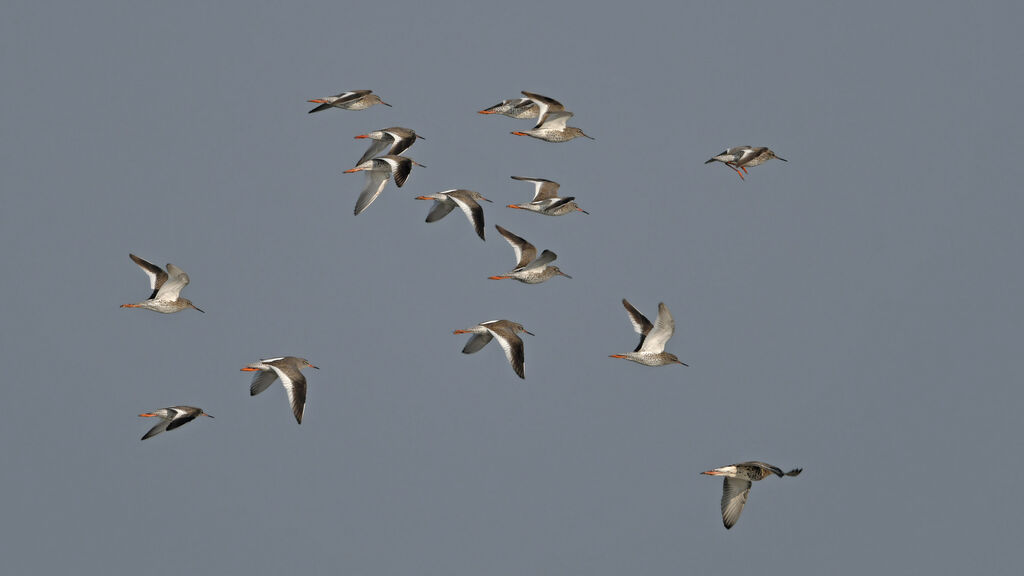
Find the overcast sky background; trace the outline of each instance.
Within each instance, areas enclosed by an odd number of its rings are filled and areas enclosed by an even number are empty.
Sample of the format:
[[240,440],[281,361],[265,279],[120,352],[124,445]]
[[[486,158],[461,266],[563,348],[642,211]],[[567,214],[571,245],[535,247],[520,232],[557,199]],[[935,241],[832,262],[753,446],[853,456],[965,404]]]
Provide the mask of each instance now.
[[[7,3],[0,26],[4,105],[0,110],[3,400],[0,404],[0,557],[8,574],[328,573],[361,576],[671,575],[739,570],[773,574],[1017,573],[1021,562],[1022,314],[1020,149],[1024,10],[1019,3],[913,2],[875,5],[772,2],[605,4],[418,2],[381,3]],[[406,153],[425,165],[356,218],[352,213],[364,176],[346,173],[367,147],[352,136],[397,124],[426,136]],[[524,89],[555,97],[576,114],[570,123],[595,137],[556,145],[508,134],[532,122],[474,113]],[[620,303],[624,296],[652,319],[661,300],[674,312],[677,330],[667,349],[692,366],[649,368],[606,356],[631,350],[637,341]],[[253,399],[242,366],[259,358],[292,354],[313,361],[304,424],[296,425],[279,384]],[[720,518],[721,482],[699,472],[752,458],[805,473],[756,483],[739,524],[726,532]],[[117,307],[148,295],[146,279],[128,253],[186,269],[193,282],[182,294],[206,311],[166,315]],[[520,322],[537,336],[526,336],[526,381],[518,380],[495,344],[469,357],[451,331],[500,317]],[[571,276],[535,286],[486,279],[513,267],[513,252],[492,227],[496,223],[559,255],[558,265]],[[486,195],[487,242],[480,242],[460,212],[426,225],[427,204],[414,196],[465,187]],[[531,187],[509,176],[553,178],[591,214],[550,218],[503,208],[530,199]],[[705,159],[732,145],[769,146],[785,159],[751,169],[746,181]],[[199,405],[215,416],[140,443],[151,422],[137,413],[177,404]],[[394,106],[308,115],[306,99],[370,88]]]

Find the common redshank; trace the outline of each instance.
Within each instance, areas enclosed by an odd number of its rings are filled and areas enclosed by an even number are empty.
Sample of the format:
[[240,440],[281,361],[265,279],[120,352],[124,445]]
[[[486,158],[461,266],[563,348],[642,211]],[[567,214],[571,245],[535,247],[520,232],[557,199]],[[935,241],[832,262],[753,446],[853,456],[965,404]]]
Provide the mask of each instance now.
[[343,171],[348,174],[360,171],[366,171],[365,186],[358,199],[353,214],[358,215],[377,199],[385,186],[388,179],[392,177],[398,187],[402,187],[409,175],[413,165],[424,166],[407,157],[394,155],[385,155],[364,162],[353,168]]
[[461,353],[468,354],[476,353],[494,338],[497,339],[514,371],[520,378],[525,379],[524,364],[524,349],[523,340],[516,334],[520,332],[533,335],[530,331],[525,330],[521,324],[507,320],[490,320],[464,330],[455,330],[452,334],[473,334],[464,347]]
[[609,355],[610,357],[625,359],[648,366],[660,366],[671,364],[689,365],[682,362],[673,354],[664,352],[665,345],[672,336],[675,328],[674,321],[665,303],[659,303],[659,310],[656,322],[652,325],[650,321],[624,298],[622,301],[635,330],[640,336],[640,341],[634,351],[624,354]]
[[301,370],[306,367],[317,368],[306,359],[290,356],[259,360],[244,367],[240,371],[257,372],[253,377],[250,388],[250,395],[254,396],[266,390],[278,377],[287,393],[287,395],[294,415],[298,423],[302,423],[304,408],[307,392],[307,381]]
[[333,96],[329,96],[324,98],[308,100],[311,103],[321,104],[308,112],[313,113],[332,108],[336,108],[348,110],[362,110],[379,103],[391,107],[391,105],[382,101],[378,95],[372,93],[372,90],[356,90],[341,93]]
[[508,279],[514,279],[524,283],[531,284],[541,283],[555,276],[572,277],[562,272],[557,266],[548,265],[558,257],[555,253],[547,249],[542,252],[540,256],[536,257],[537,249],[530,243],[497,224],[496,228],[513,249],[517,260],[516,268],[505,274],[488,277],[493,280]]
[[533,183],[535,187],[534,196],[531,202],[523,204],[507,204],[508,208],[520,209],[551,216],[559,216],[578,211],[586,214],[590,214],[578,206],[574,197],[561,198],[556,195],[560,186],[557,182],[539,178],[532,178],[516,176],[511,176],[512,179]]
[[533,101],[528,98],[516,98],[514,99],[507,99],[495,105],[483,110],[478,111],[479,114],[497,114],[506,116],[517,119],[526,119],[537,118],[540,113],[540,107]]
[[425,139],[413,130],[401,127],[392,127],[355,136],[355,139],[370,139],[374,141],[356,164],[361,164],[372,158],[379,156],[383,153],[387,155],[399,155],[413,145],[417,138]]
[[477,192],[463,189],[455,189],[428,195],[419,196],[415,199],[424,200],[431,200],[435,201],[426,218],[426,222],[430,223],[439,220],[448,214],[457,206],[459,207],[473,226],[481,240],[485,240],[483,209],[477,201],[482,201],[492,202]]
[[151,428],[140,440],[144,440],[168,430],[173,430],[201,416],[213,417],[199,408],[190,406],[172,406],[174,407],[163,408],[150,412],[139,414],[140,417],[157,417],[162,420]]
[[775,158],[787,162],[787,160],[776,155],[773,151],[766,147],[739,146],[728,149],[706,161],[705,164],[717,161],[721,162],[732,169],[745,181],[744,174],[748,172],[745,168],[757,166],[771,159]]
[[190,281],[189,277],[183,270],[172,264],[168,263],[166,272],[159,267],[131,253],[130,258],[146,273],[150,280],[150,288],[153,290],[148,300],[133,304],[123,304],[120,308],[141,308],[167,314],[177,312],[187,308],[191,308],[201,312],[203,311],[192,304],[190,300],[180,297],[180,292]]
[[512,134],[531,137],[554,143],[565,142],[580,137],[593,138],[585,134],[581,129],[574,127],[568,127],[566,123],[573,115],[557,100],[534,93],[523,91],[522,94],[539,106],[539,116],[537,124],[531,130],[521,131],[513,131]]
[[781,477],[799,475],[803,469],[797,468],[784,473],[781,468],[757,461],[750,461],[737,464],[726,466],[703,472],[704,475],[723,476],[724,478],[721,508],[724,526],[729,529],[737,522],[748,498],[752,482],[761,480],[773,474]]

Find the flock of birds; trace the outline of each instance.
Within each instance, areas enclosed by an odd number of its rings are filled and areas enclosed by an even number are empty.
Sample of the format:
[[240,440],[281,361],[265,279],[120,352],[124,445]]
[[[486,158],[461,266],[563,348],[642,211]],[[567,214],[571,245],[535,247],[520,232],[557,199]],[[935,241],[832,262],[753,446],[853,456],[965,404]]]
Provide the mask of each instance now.
[[[356,203],[354,214],[361,214],[377,199],[390,179],[400,188],[407,181],[413,166],[424,166],[401,154],[422,137],[409,128],[393,127],[354,136],[373,141],[365,153],[347,173],[366,172],[366,183]],[[580,137],[594,139],[566,122],[574,116],[558,100],[523,90],[523,98],[508,99],[478,112],[525,119],[538,118],[534,128],[511,133],[551,142],[565,142]],[[626,299],[621,301],[640,340],[633,351],[609,356],[649,366],[688,365],[664,350],[676,327],[668,307],[660,302],[654,324]],[[249,388],[252,397],[268,389],[278,379],[284,387],[296,422],[302,423],[308,385],[301,369],[318,368],[302,357],[289,356],[261,359],[240,369],[254,374]],[[721,511],[724,525],[728,530],[736,523],[747,500],[752,483],[773,475],[781,477],[799,475],[802,469],[784,470],[762,462],[749,461],[708,470],[701,474],[724,477]],[[150,279],[151,295],[142,302],[121,305],[125,308],[141,308],[167,314],[190,308],[204,312],[179,294],[191,280],[181,268],[168,263],[165,270],[131,253],[130,257]],[[520,333],[533,335],[517,322],[503,319],[486,321],[465,329],[455,330],[453,334],[472,334],[461,351],[465,354],[474,354],[496,339],[516,375],[525,380],[525,353]],[[552,264],[558,255],[546,248],[538,257],[535,245],[497,224],[495,228],[513,248],[517,265],[509,272],[488,277],[495,280],[514,279],[527,284],[542,283],[556,276],[571,277]],[[475,191],[454,189],[415,198],[434,202],[426,218],[427,223],[438,221],[458,207],[468,219],[481,240],[485,240],[484,214],[480,201],[492,202]],[[558,197],[559,184],[546,179],[511,176],[516,180],[533,183],[535,192],[531,202],[507,206],[550,216],[560,216],[575,212],[590,214],[578,206],[574,197]],[[748,169],[774,158],[787,161],[765,147],[740,146],[727,149],[704,163],[721,162],[744,179]],[[145,433],[143,440],[177,428],[201,416],[214,417],[197,407],[181,405],[145,412],[138,416],[159,418],[159,422]],[[308,101],[319,105],[308,113],[331,109],[362,110],[378,104],[390,106],[370,90],[357,90]]]

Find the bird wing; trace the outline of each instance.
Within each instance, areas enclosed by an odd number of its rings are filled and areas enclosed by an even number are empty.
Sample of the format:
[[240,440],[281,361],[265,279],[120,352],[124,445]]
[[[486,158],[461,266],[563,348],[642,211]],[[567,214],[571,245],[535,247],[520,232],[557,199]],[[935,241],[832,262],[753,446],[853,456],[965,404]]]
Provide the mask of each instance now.
[[560,184],[556,182],[544,179],[512,176],[512,179],[529,182],[533,183],[535,187],[534,196],[531,202],[537,202],[551,198],[556,198]]
[[167,429],[170,422],[169,420],[162,420],[152,427],[140,440],[144,440],[159,434],[163,432]]
[[752,484],[750,480],[741,478],[725,477],[723,485],[723,493],[721,503],[721,507],[723,522],[726,528],[730,529],[738,520],[749,495],[750,489]]
[[640,341],[634,351],[635,352],[640,351],[648,334],[651,330],[653,326],[649,320],[624,298],[622,302],[625,308],[636,333],[640,334]]
[[308,111],[309,114],[329,109],[333,107],[331,103],[321,103],[315,108]]
[[357,166],[369,160],[378,156],[392,144],[388,139],[384,139],[380,140],[372,140],[370,146],[361,157],[356,164]]
[[473,334],[467,342],[462,351],[465,354],[471,354],[479,351],[494,338],[489,330],[488,332],[478,333]]
[[370,94],[373,90],[356,90],[341,93],[334,96],[336,99],[331,103],[336,105],[345,104],[360,99]]
[[547,210],[554,210],[558,208],[575,200],[575,197],[566,197],[564,198],[551,198],[549,203],[546,207]]
[[168,427],[177,412],[177,410],[173,408],[165,408],[153,411],[152,414],[160,418],[160,422],[153,426],[140,440],[144,440],[161,433],[168,429]]
[[260,369],[259,371],[255,373],[252,379],[250,387],[250,395],[254,396],[266,390],[278,377],[275,370]]
[[168,275],[163,269],[131,253],[130,258],[144,271],[149,278],[152,292],[149,299],[153,299],[157,294],[162,285],[166,282]]
[[173,430],[195,419],[199,415],[199,411],[195,410],[187,410],[179,408],[174,408],[175,414],[166,427],[167,430]]
[[426,222],[434,222],[449,214],[455,207],[456,203],[450,199],[436,199],[426,218]]
[[653,328],[649,331],[641,349],[642,351],[658,353],[663,352],[667,341],[672,337],[675,328],[674,321],[667,307],[664,303],[659,303],[659,312]]
[[412,166],[412,162],[410,158],[399,156],[386,156],[382,158],[391,166],[391,174],[397,186],[402,187],[410,174]]
[[385,170],[366,170],[366,175],[365,186],[358,199],[353,214],[358,215],[377,199],[388,181],[389,172]]
[[744,165],[754,159],[759,154],[758,149],[748,146],[744,146],[729,150],[733,155],[732,163],[738,166]]
[[539,94],[522,91],[521,93],[536,104],[539,108],[538,121],[534,128],[537,128],[548,121],[548,117],[554,114],[564,112],[564,106],[556,100]]
[[189,284],[190,280],[187,274],[181,268],[169,263],[167,265],[168,279],[159,289],[153,299],[173,301],[177,300],[182,289]]
[[385,130],[385,132],[392,140],[391,146],[388,152],[389,155],[399,155],[413,145],[418,137],[414,130],[398,127],[394,127]]
[[527,98],[522,98],[513,100],[509,110],[503,113],[504,115],[518,119],[525,119],[537,117],[541,111],[536,103]]
[[515,269],[518,269],[533,261],[536,256],[536,248],[526,240],[510,232],[499,225],[495,226],[499,232],[513,248],[517,262]]
[[456,190],[449,193],[449,198],[456,203],[473,226],[480,239],[485,240],[483,208],[478,203],[463,190]]
[[496,337],[516,375],[525,380],[524,369],[525,362],[523,340],[511,330],[499,325],[500,326],[487,326],[488,331]]
[[547,128],[559,130],[563,130],[566,128],[567,122],[573,115],[573,113],[568,111],[555,111],[553,112],[549,112],[535,128]]
[[291,368],[290,366],[283,368],[277,366],[271,365],[271,367],[280,379],[287,393],[291,408],[298,423],[301,424],[303,415],[307,389],[307,384],[304,376],[298,368]]
[[532,269],[543,268],[548,264],[557,259],[557,255],[552,251],[545,249],[537,259],[531,262],[522,269]]

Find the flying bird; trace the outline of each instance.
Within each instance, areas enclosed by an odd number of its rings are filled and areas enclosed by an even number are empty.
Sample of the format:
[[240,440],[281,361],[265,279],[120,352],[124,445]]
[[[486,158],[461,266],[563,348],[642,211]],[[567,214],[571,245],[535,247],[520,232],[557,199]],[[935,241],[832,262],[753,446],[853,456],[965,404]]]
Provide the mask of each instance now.
[[508,208],[520,209],[551,216],[559,216],[578,211],[586,214],[590,214],[578,206],[574,197],[561,198],[556,195],[560,186],[557,182],[539,178],[532,178],[516,176],[511,176],[512,179],[533,183],[535,187],[534,196],[531,202],[524,204],[507,204]]
[[150,280],[151,296],[146,300],[138,303],[121,305],[121,308],[141,308],[167,314],[177,312],[187,308],[191,308],[203,312],[188,299],[180,297],[180,292],[190,281],[189,277],[183,270],[172,264],[167,264],[167,271],[131,253],[130,257],[146,274]]
[[495,105],[483,110],[478,111],[479,114],[497,114],[506,116],[517,119],[528,119],[537,118],[540,114],[540,108],[535,102],[528,98],[516,98],[514,99],[507,99]]
[[348,174],[360,171],[366,171],[365,186],[358,199],[353,214],[358,215],[377,199],[385,186],[388,179],[392,177],[398,187],[402,187],[409,175],[414,164],[421,167],[426,167],[407,157],[392,155],[385,155],[364,162],[353,168],[343,171]]
[[724,478],[721,508],[724,526],[729,529],[737,522],[748,498],[752,482],[761,480],[773,474],[781,477],[799,475],[803,469],[797,468],[784,473],[780,468],[758,461],[750,461],[718,468],[703,472],[704,475],[723,476]]
[[307,394],[307,381],[301,370],[306,367],[317,368],[306,359],[290,356],[259,360],[244,367],[240,371],[257,372],[253,377],[250,388],[250,395],[254,396],[266,390],[275,380],[280,379],[286,392],[294,415],[298,423],[302,423],[305,402]]
[[490,320],[464,330],[455,330],[452,334],[473,334],[464,347],[461,353],[470,354],[477,352],[493,339],[497,339],[514,371],[521,379],[525,379],[524,366],[525,362],[523,340],[516,334],[521,332],[531,335],[521,324],[505,320]]
[[532,129],[524,131],[513,131],[512,134],[523,136],[528,136],[546,141],[555,143],[568,141],[580,137],[593,138],[587,135],[579,128],[567,126],[567,122],[574,114],[566,110],[562,104],[554,99],[522,90],[522,94],[535,103],[539,108],[539,118],[537,123]]
[[441,219],[448,214],[457,206],[461,209],[474,228],[481,240],[485,240],[483,209],[477,201],[482,201],[492,202],[477,192],[463,189],[453,189],[430,195],[426,195],[415,197],[419,200],[434,200],[434,203],[426,218],[426,222],[430,223]]
[[745,168],[757,166],[771,159],[775,158],[787,162],[787,160],[776,155],[773,151],[766,147],[739,146],[728,149],[706,161],[705,164],[711,163],[716,161],[721,162],[732,169],[745,181],[744,174],[748,172]]
[[531,284],[541,283],[555,276],[571,277],[563,272],[556,266],[548,265],[558,257],[555,253],[547,249],[543,251],[539,257],[536,256],[537,251],[534,245],[507,230],[499,225],[495,225],[496,228],[513,249],[517,260],[516,268],[505,274],[488,277],[493,280],[508,279],[514,279],[524,283]]
[[391,105],[382,101],[378,95],[372,94],[372,90],[357,90],[355,91],[343,92],[339,94],[319,99],[308,100],[307,102],[321,104],[307,113],[313,113],[332,108],[351,110],[362,110],[379,103],[391,107]]
[[674,321],[665,303],[659,303],[659,311],[654,325],[623,297],[622,303],[636,332],[640,335],[640,340],[634,351],[624,354],[609,355],[610,357],[625,359],[648,366],[660,366],[671,364],[689,365],[682,362],[673,354],[664,352],[665,345],[672,336],[675,328]]
[[357,139],[369,139],[373,141],[370,146],[356,164],[361,164],[383,153],[387,155],[399,155],[413,145],[417,138],[425,139],[413,130],[401,127],[392,127],[374,131],[353,137]]
[[157,417],[162,420],[151,428],[140,440],[144,440],[168,430],[173,430],[195,419],[200,415],[214,418],[199,408],[190,406],[174,406],[172,407],[164,408],[145,413],[139,414],[140,417]]

